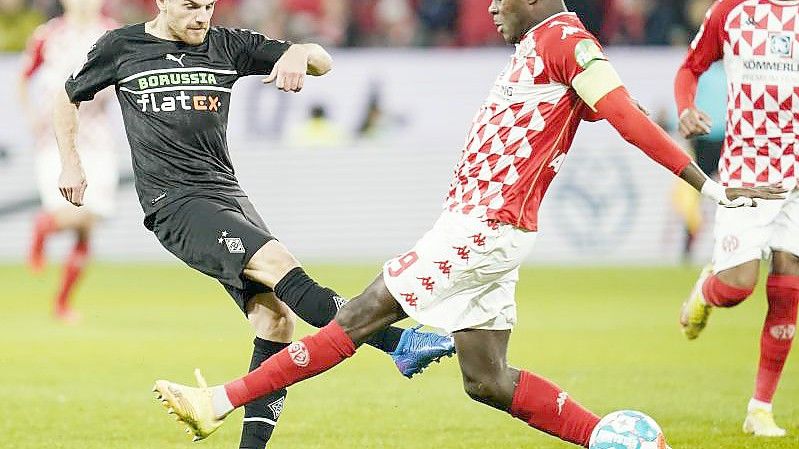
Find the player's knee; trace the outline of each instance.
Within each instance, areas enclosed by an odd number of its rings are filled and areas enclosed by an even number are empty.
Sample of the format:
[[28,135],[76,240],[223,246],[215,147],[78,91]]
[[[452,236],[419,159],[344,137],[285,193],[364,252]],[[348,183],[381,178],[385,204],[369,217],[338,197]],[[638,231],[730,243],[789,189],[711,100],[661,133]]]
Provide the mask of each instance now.
[[722,297],[715,301],[716,305],[723,307],[732,307],[738,305],[749,297],[752,293],[757,284],[759,273],[758,265],[749,266],[745,265],[728,270],[723,271],[716,275],[717,279],[725,286],[731,288],[725,288]]
[[495,379],[490,378],[487,376],[464,376],[463,383],[466,394],[472,399],[478,402],[486,404],[494,404],[498,402],[501,395],[501,392],[498,384]]
[[772,256],[772,270],[773,274],[784,275],[799,276],[799,256],[787,252],[779,251],[775,251]]
[[407,316],[385,287],[382,278],[378,278],[360,295],[343,305],[336,314],[335,320],[355,342],[359,344],[364,342],[374,333],[402,319]]
[[278,241],[272,240],[259,249],[253,256],[245,267],[244,272],[245,276],[269,287],[272,288],[290,271],[300,265],[299,261]]

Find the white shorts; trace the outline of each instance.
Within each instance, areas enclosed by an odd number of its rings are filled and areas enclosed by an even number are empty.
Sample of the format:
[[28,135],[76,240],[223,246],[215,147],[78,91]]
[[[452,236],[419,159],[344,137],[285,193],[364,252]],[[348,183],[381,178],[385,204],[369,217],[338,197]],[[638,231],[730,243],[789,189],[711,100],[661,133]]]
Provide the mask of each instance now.
[[516,323],[515,287],[518,280],[518,268],[532,250],[537,234],[508,225],[478,219],[458,213],[444,212],[432,228],[416,244],[411,251],[386,262],[383,268],[383,279],[388,289],[409,316],[420,323],[452,332],[464,329],[508,330]]
[[757,200],[758,206],[750,209],[745,207],[732,209],[721,207],[717,208],[714,232],[715,240],[713,259],[713,267],[715,274],[753,260],[769,259],[772,249],[799,255],[799,190],[794,190],[786,200]]
[[[81,160],[87,179],[88,186],[84,198],[84,208],[101,217],[106,218],[113,213],[119,176],[119,171],[115,155],[112,150],[105,150],[94,149],[81,153]],[[38,188],[43,208],[48,211],[53,211],[68,208],[77,208],[65,200],[61,195],[58,188],[58,181],[61,170],[61,164],[57,147],[48,147],[39,151],[36,158],[36,171]]]

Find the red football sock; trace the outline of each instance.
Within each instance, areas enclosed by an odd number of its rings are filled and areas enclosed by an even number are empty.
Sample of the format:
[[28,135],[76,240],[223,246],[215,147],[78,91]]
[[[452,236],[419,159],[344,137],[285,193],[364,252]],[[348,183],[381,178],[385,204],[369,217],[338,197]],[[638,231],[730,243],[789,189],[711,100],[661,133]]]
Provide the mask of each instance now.
[[55,306],[55,312],[58,314],[66,312],[69,308],[70,297],[73,290],[83,271],[89,251],[89,246],[87,241],[82,240],[77,242],[75,246],[65,262],[62,280],[60,288],[56,297]]
[[767,288],[767,294],[769,306],[761,336],[761,351],[755,389],[754,399],[771,404],[775,392],[796,331],[797,315],[797,304],[799,304],[799,276],[779,275],[772,275],[768,277]]
[[228,398],[234,407],[239,407],[260,397],[289,386],[302,380],[316,375],[328,370],[354,354],[356,350],[354,343],[339,324],[334,320],[314,334],[292,344],[271,357],[258,368],[238,380],[225,384],[225,388]]
[[526,422],[532,427],[564,440],[588,448],[591,433],[601,419],[584,408],[578,403],[570,398],[567,393],[551,382],[528,372],[522,371],[514,395],[510,411],[511,415]]
[[44,265],[44,248],[47,237],[52,233],[57,230],[57,224],[53,216],[46,212],[41,212],[35,219],[29,258],[29,262],[34,271],[40,271]]
[[702,292],[705,299],[708,304],[718,307],[722,307],[726,308],[733,307],[739,304],[752,294],[753,289],[743,289],[732,286],[721,281],[715,274],[706,279],[702,287]]

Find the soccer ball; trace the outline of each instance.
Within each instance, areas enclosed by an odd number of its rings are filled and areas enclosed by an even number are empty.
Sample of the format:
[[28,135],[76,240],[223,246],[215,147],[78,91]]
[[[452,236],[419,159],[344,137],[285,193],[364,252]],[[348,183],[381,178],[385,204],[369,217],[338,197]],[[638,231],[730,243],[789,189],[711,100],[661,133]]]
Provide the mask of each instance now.
[[660,427],[652,418],[641,412],[629,410],[623,410],[611,413],[602,418],[591,434],[589,445],[589,449],[668,449],[663,433]]

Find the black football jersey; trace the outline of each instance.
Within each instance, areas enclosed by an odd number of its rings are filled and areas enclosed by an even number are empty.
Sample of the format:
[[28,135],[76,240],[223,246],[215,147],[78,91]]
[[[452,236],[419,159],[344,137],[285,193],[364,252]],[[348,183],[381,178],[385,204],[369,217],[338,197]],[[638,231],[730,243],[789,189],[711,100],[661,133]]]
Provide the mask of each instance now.
[[244,195],[238,184],[228,152],[226,133],[232,86],[242,76],[268,74],[291,43],[271,39],[250,30],[211,27],[203,44],[193,45],[159,38],[147,33],[143,23],[112,30],[100,38],[88,54],[87,61],[66,81],[66,92],[73,102],[90,101],[101,89],[115,85],[131,150],[136,189],[145,214],[149,215],[163,205],[189,195]]

